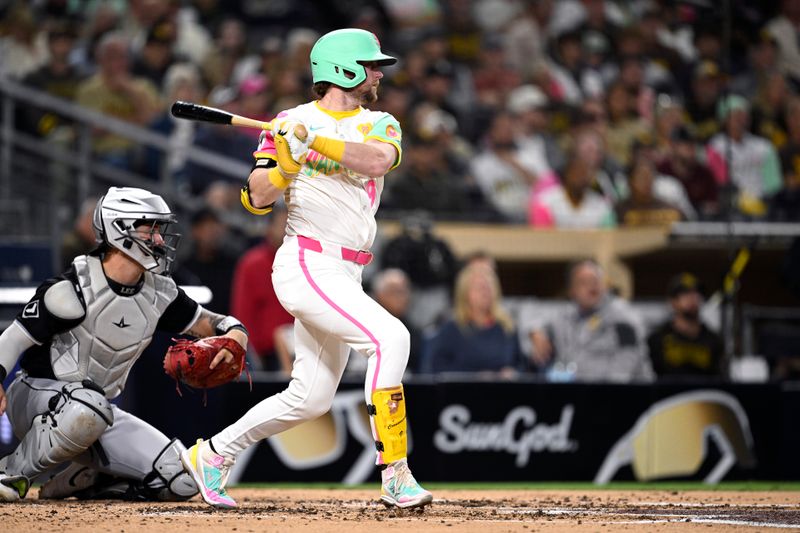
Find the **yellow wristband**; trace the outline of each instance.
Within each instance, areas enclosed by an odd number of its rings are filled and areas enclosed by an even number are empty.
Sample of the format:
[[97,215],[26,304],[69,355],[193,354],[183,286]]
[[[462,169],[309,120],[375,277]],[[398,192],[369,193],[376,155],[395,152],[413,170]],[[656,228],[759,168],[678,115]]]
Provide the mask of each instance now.
[[310,146],[313,150],[334,161],[340,163],[342,162],[345,146],[345,142],[341,140],[327,137],[317,136]]
[[252,205],[249,194],[249,190],[247,186],[241,188],[240,200],[243,206],[251,213],[258,215],[266,215],[272,211],[272,207],[271,205],[264,208],[257,208]]
[[278,189],[285,190],[290,184],[291,180],[286,178],[277,166],[269,169],[268,174],[268,178],[271,183]]

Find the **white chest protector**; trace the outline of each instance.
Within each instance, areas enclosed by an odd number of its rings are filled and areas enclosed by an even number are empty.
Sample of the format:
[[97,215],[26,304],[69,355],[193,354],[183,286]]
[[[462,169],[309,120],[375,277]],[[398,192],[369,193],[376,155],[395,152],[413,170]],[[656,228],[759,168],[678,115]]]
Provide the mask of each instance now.
[[161,315],[179,293],[173,279],[145,272],[143,285],[136,294],[129,296],[118,295],[109,286],[98,258],[91,256],[80,256],[73,262],[86,306],[86,314],[82,323],[72,329],[53,338],[50,354],[52,369],[57,379],[65,381],[80,381],[88,378],[101,387],[109,399],[118,396],[124,388],[125,383],[132,366],[150,342]]

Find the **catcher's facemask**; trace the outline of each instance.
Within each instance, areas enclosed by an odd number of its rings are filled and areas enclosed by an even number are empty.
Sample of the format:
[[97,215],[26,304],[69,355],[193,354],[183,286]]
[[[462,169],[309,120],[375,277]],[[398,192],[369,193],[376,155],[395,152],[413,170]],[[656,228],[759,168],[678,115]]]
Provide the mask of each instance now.
[[[131,220],[125,219],[116,219],[113,223],[121,234],[114,238],[124,248],[130,251],[132,256],[146,268],[158,274],[169,275],[176,256],[178,246],[181,238],[181,234],[169,231],[177,222],[175,215],[170,215],[164,218]],[[134,250],[132,246],[136,246],[139,250]]]

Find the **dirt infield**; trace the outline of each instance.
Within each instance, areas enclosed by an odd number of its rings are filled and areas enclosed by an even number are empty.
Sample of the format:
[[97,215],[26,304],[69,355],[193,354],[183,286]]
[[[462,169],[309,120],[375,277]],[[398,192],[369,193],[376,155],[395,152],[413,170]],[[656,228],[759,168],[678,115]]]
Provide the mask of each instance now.
[[0,505],[0,521],[6,531],[67,531],[166,532],[189,531],[208,533],[219,531],[258,532],[268,531],[361,532],[391,531],[430,532],[478,531],[482,532],[589,531],[595,532],[638,531],[765,531],[775,529],[800,531],[800,492],[598,491],[449,490],[436,492],[434,503],[422,511],[389,510],[376,502],[376,491],[352,490],[263,489],[234,489],[230,492],[240,503],[240,509],[228,511],[213,510],[197,499],[186,503],[135,504],[106,501],[88,502],[67,501],[51,502],[36,500],[35,489],[23,503]]

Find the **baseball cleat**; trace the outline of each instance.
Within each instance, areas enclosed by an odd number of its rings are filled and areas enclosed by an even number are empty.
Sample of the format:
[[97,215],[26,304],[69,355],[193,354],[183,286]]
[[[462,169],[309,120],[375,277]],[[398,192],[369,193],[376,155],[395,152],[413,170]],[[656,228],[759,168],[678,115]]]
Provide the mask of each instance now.
[[85,466],[73,462],[66,468],[58,473],[43,484],[39,492],[38,499],[64,499],[75,495],[79,492],[92,486],[97,481],[97,472]]
[[0,502],[14,502],[24,498],[26,495],[30,487],[30,482],[27,477],[21,475],[17,476],[9,476],[3,473],[0,473]]
[[212,506],[222,508],[234,508],[238,505],[227,493],[224,487],[232,462],[226,461],[224,457],[213,452],[207,442],[200,438],[195,445],[181,453],[181,461],[187,473],[191,475],[195,482],[204,501]]
[[382,472],[381,501],[388,506],[393,506],[404,509],[424,506],[431,503],[433,498],[431,493],[422,488],[412,475],[405,458],[386,466]]

